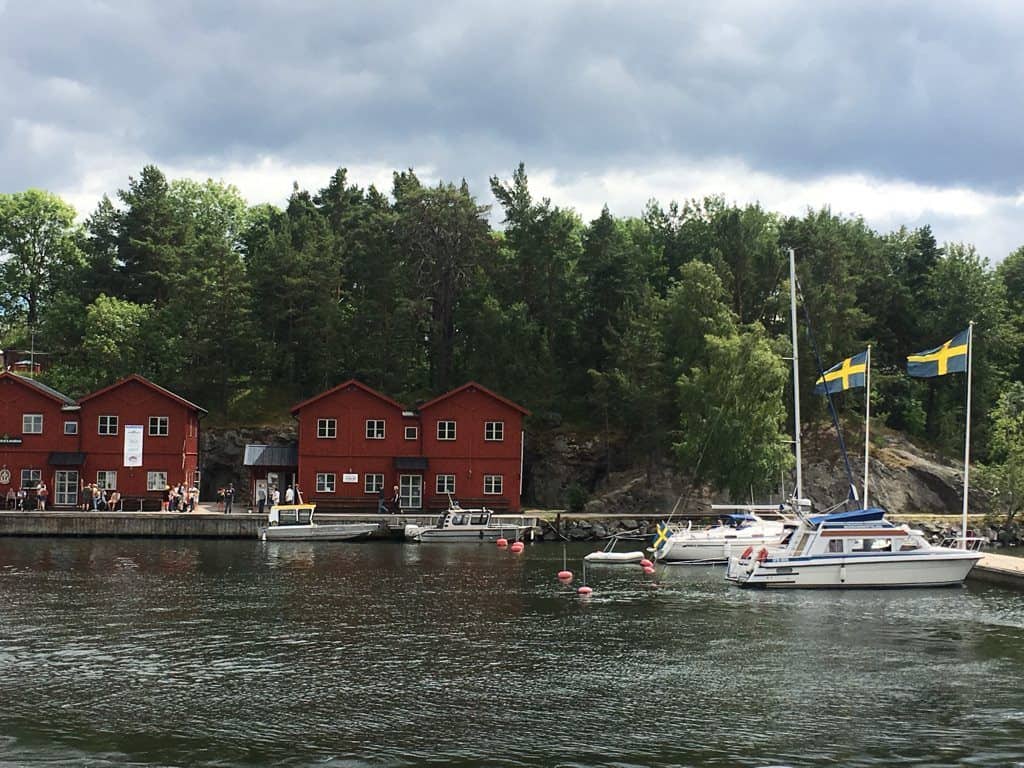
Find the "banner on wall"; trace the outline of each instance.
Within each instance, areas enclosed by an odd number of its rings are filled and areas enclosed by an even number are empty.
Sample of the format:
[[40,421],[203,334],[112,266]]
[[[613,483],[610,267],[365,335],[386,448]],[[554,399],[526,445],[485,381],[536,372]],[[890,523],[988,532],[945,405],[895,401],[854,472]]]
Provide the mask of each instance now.
[[125,425],[124,430],[124,467],[141,467],[143,463],[142,459],[143,455],[143,425]]

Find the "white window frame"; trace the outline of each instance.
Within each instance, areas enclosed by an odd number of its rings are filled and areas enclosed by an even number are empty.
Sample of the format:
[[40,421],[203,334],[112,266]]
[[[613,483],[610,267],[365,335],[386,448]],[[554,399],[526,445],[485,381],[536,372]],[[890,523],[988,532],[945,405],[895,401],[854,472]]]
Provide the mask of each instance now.
[[492,442],[504,442],[504,421],[485,421],[484,437],[485,441]]
[[148,420],[148,436],[169,436],[169,416],[150,416]]
[[439,495],[450,494],[455,494],[455,482],[456,478],[455,474],[438,474],[435,479],[435,493]]
[[37,487],[42,480],[42,470],[40,469],[23,468],[21,471],[21,483],[20,488],[28,490]]
[[117,472],[110,470],[98,470],[96,477],[96,485],[100,488],[106,490],[116,490],[117,486]]
[[[456,440],[457,434],[457,422],[454,420],[439,420],[437,423],[436,433],[438,441],[452,441]],[[450,436],[449,432],[448,426],[450,426]]]
[[369,494],[378,494],[384,487],[384,475],[381,473],[364,473],[364,493]]
[[404,427],[404,440],[414,440],[418,439],[418,426],[412,425]]
[[77,435],[79,428],[79,421],[64,421],[64,435]]
[[316,473],[316,493],[336,493],[336,473],[330,472]]
[[39,413],[24,413],[23,417],[22,434],[43,434],[43,414]]
[[169,474],[165,471],[147,471],[147,491],[163,491],[168,485],[167,478]]
[[114,436],[118,435],[119,427],[119,417],[115,415],[106,414],[98,416],[98,434],[106,436]]
[[[483,478],[483,491],[484,495],[503,495],[503,475],[498,474],[492,475],[485,474]],[[487,489],[490,485],[490,490]]]
[[381,440],[385,439],[385,419],[367,419],[365,423],[365,434],[367,440]]
[[337,435],[337,418],[319,418],[317,421],[317,439],[336,439]]

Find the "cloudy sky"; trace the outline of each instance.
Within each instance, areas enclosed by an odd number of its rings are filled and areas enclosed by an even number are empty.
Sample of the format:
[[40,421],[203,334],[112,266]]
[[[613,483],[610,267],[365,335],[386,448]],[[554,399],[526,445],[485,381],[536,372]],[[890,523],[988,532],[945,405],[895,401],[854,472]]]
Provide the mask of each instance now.
[[0,193],[39,187],[57,192],[87,214],[103,193],[113,194],[146,163],[156,163],[170,176],[214,177],[236,184],[250,202],[284,203],[293,182],[317,190],[337,166],[347,167],[354,182],[389,189],[391,171],[412,167],[427,181],[466,179],[481,202],[491,202],[487,177],[507,177],[522,160],[536,191],[591,218],[605,202],[618,215],[638,214],[650,197],[666,202],[713,194],[793,215],[828,203],[836,213],[863,215],[878,231],[930,223],[939,240],[972,242],[994,263],[1024,242],[1024,2],[847,1],[565,2],[550,0],[423,2],[92,0],[0,0]]

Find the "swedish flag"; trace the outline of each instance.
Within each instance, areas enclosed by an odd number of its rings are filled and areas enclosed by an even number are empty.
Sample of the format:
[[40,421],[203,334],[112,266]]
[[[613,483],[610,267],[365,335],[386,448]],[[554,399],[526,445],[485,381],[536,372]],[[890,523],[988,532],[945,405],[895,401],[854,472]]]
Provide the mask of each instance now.
[[668,539],[672,536],[672,532],[667,523],[659,523],[657,525],[657,535],[651,549],[657,550],[662,544],[667,544]]
[[851,388],[864,387],[866,384],[867,350],[842,361],[826,371],[815,383],[814,394],[820,394],[840,392]]
[[912,355],[907,357],[907,371],[910,376],[922,378],[941,376],[950,373],[967,371],[968,348],[970,341],[970,328],[963,331],[939,347]]

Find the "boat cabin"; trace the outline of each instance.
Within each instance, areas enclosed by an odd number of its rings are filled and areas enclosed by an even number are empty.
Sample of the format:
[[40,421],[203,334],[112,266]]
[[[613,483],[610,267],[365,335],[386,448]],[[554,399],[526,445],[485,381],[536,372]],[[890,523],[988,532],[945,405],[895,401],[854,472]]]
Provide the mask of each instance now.
[[299,504],[297,505],[277,505],[271,506],[268,515],[268,522],[269,526],[311,525],[316,504]]

